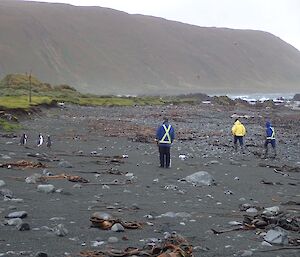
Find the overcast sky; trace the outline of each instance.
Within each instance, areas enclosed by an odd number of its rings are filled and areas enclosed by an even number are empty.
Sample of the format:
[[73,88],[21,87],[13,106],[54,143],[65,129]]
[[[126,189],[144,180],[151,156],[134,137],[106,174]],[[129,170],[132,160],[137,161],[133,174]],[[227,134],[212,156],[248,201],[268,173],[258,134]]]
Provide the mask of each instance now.
[[261,30],[269,32],[279,37],[300,50],[300,0],[55,0],[39,0],[39,2],[60,2],[86,6],[90,5],[95,6],[107,7],[127,12],[133,14],[141,14],[150,15],[197,25],[202,26],[226,27],[230,28],[249,29]]

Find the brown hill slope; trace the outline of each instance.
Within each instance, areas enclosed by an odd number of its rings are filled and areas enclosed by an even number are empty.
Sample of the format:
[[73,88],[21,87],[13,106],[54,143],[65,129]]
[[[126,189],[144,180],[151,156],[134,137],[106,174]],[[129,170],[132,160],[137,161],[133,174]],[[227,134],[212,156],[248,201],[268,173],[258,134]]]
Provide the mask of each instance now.
[[32,69],[35,75],[52,84],[69,84],[84,92],[103,94],[112,93],[117,94],[168,93],[203,92],[207,93],[218,92],[278,92],[297,91],[300,83],[300,52],[296,49],[273,35],[265,32],[246,30],[236,30],[221,28],[205,28],[148,16],[132,15],[110,9],[97,7],[75,7],[70,5],[0,0],[0,78],[9,73],[28,72]]

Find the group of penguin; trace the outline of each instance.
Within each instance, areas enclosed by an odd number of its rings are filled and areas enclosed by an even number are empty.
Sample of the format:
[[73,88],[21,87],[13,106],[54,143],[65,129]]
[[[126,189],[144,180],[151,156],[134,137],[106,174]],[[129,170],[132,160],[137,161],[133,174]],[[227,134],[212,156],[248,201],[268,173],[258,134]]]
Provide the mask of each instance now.
[[[25,145],[27,144],[27,140],[28,138],[26,134],[24,133],[23,133],[20,139],[20,145]],[[39,147],[43,145],[44,141],[44,138],[41,133],[40,135],[39,133],[37,143],[37,147]],[[52,142],[49,134],[47,137],[46,146],[49,148],[51,148]]]

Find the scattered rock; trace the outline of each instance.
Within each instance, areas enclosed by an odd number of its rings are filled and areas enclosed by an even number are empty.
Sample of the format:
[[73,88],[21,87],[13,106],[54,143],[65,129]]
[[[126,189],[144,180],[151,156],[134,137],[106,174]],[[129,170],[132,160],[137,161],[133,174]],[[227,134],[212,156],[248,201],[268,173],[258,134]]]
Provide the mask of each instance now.
[[54,186],[50,184],[45,184],[47,185],[38,185],[37,187],[37,191],[40,192],[49,193],[53,193],[55,191],[55,187]]
[[48,254],[44,252],[40,252],[36,253],[34,257],[48,257]]
[[94,247],[98,247],[104,244],[106,242],[102,241],[97,241],[99,240],[95,241],[91,241],[91,246]]
[[242,222],[235,221],[231,221],[227,223],[230,225],[235,226],[239,225],[239,226],[243,224]]
[[56,189],[55,192],[56,193],[63,193],[64,189],[62,188],[58,188],[60,189]]
[[279,227],[275,227],[274,229],[269,230],[265,236],[264,235],[264,240],[269,243],[274,244],[284,245],[288,245],[288,233],[283,229]]
[[25,201],[24,200],[20,198],[14,198],[4,197],[4,201],[9,201],[17,203],[21,203]]
[[109,237],[108,239],[108,243],[117,243],[119,241],[117,237]]
[[194,173],[184,178],[183,180],[196,186],[200,186],[205,185],[209,186],[213,184],[214,182],[214,177],[213,179],[212,175],[205,171],[201,171]]
[[234,193],[230,190],[226,190],[225,189],[224,194],[228,195],[232,195]]
[[65,228],[63,224],[59,224],[55,227],[54,227],[53,231],[55,235],[62,237],[66,236],[68,234],[68,230]]
[[5,160],[11,159],[11,157],[7,155],[2,155],[2,159],[7,159]]
[[51,220],[49,221],[54,221],[65,220],[65,218],[63,217],[53,217],[49,219]]
[[34,173],[36,174],[34,174],[30,176],[25,178],[25,182],[29,184],[36,184],[38,180],[43,176],[40,174]]
[[73,167],[71,163],[67,161],[60,161],[58,164],[59,167],[64,168],[72,168]]
[[246,212],[249,213],[256,213],[259,211],[255,208],[251,207],[247,209]]
[[230,164],[233,165],[240,166],[241,164],[242,163],[234,160],[230,160]]
[[112,216],[110,214],[103,212],[94,212],[91,217],[93,217],[103,220],[108,220],[112,219]]
[[274,207],[269,207],[264,209],[263,214],[270,216],[276,215],[278,214],[280,209],[279,208],[278,206],[272,206]]
[[28,215],[26,211],[17,211],[19,212],[14,212],[10,213],[5,217],[10,219],[14,218],[22,218],[20,219],[27,217],[27,215]]
[[6,185],[6,183],[2,180],[0,180],[0,187],[2,187]]
[[253,252],[249,250],[244,250],[241,254],[240,256],[242,257],[251,256],[253,255]]
[[0,195],[2,195],[4,197],[12,198],[13,196],[13,192],[11,190],[4,188],[2,189],[0,189]]
[[15,227],[20,231],[29,231],[30,229],[30,225],[27,223],[22,223],[20,224],[19,224]]
[[187,156],[183,154],[180,154],[179,157],[180,160],[186,160],[187,158]]
[[53,176],[53,173],[50,171],[46,169],[45,168],[42,172],[43,175],[46,176]]
[[82,185],[77,183],[73,185],[73,188],[82,188]]
[[22,220],[21,218],[13,218],[8,220],[7,221],[7,225],[12,226],[16,226],[24,222]]
[[115,223],[111,228],[112,231],[117,232],[124,232],[125,230],[123,226],[119,223]]

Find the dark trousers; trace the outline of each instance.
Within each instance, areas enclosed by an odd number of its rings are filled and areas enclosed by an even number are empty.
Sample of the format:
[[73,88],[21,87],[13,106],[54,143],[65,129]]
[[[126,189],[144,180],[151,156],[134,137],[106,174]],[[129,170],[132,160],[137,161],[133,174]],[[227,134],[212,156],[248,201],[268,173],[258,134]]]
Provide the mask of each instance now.
[[242,145],[243,147],[243,136],[234,136],[234,145],[238,144],[237,143],[238,140],[241,147]]
[[170,164],[170,147],[166,146],[159,145],[159,151],[160,163],[160,167],[162,167],[169,168]]
[[267,157],[268,155],[268,146],[270,143],[272,147],[274,152],[274,156],[275,158],[277,154],[276,151],[276,140],[274,139],[266,139],[264,146],[265,148],[265,156],[263,157]]
[[234,136],[234,147],[236,152],[238,147],[237,141],[238,142],[239,142],[240,145],[243,153],[244,153],[244,145],[243,147],[244,143],[243,140],[243,136]]

